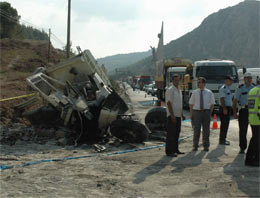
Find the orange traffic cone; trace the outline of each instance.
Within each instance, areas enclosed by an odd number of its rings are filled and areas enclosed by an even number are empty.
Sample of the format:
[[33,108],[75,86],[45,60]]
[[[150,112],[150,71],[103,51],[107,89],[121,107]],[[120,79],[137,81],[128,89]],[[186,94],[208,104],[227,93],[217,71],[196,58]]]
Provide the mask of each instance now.
[[212,129],[220,129],[218,127],[216,114],[214,114],[213,122],[211,130]]
[[163,107],[164,107],[164,101],[161,101],[161,102],[160,106]]

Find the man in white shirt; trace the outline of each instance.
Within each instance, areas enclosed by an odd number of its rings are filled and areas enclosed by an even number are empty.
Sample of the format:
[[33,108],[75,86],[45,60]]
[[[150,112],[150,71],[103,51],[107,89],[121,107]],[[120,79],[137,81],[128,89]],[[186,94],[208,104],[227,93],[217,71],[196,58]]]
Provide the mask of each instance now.
[[198,89],[194,90],[189,101],[190,107],[190,116],[193,123],[194,128],[193,145],[193,151],[197,151],[200,137],[201,129],[201,125],[203,128],[203,141],[204,151],[209,151],[210,141],[209,143],[210,129],[210,118],[212,111],[213,111],[215,102],[214,95],[211,90],[205,88],[206,82],[205,78],[201,77],[198,80],[197,85]]
[[167,89],[166,94],[167,114],[167,125],[166,130],[167,128],[166,146],[165,151],[167,156],[176,157],[178,153],[179,154],[183,154],[185,153],[179,151],[178,146],[178,142],[179,136],[181,129],[181,116],[184,120],[186,118],[183,116],[182,107],[182,93],[180,89],[179,88],[179,77],[178,75],[174,75],[172,79],[172,81],[173,85],[169,88]]

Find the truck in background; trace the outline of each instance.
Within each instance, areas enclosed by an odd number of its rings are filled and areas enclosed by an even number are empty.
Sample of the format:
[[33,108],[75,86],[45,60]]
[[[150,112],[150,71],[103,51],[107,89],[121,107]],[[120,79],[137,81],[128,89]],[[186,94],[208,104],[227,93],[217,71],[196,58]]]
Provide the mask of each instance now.
[[167,73],[166,76],[166,89],[172,85],[172,77],[176,74],[178,74],[180,77],[180,82],[183,82],[184,81],[184,77],[186,69],[186,67],[173,67],[169,68]]
[[136,75],[138,76],[133,76],[133,82],[132,86],[133,88],[137,88],[141,90],[143,89],[144,85],[147,85],[152,83],[152,76],[146,75]]
[[238,69],[239,83],[241,83],[239,84],[244,83],[243,77],[244,79],[244,74],[247,72],[251,73],[252,77],[252,82],[256,84],[257,77],[258,78],[260,78],[260,68],[245,68],[241,69]]
[[215,109],[219,109],[219,89],[224,83],[225,76],[229,75],[233,77],[233,83],[231,87],[231,92],[234,93],[236,88],[237,88],[239,81],[237,69],[235,62],[230,60],[208,59],[209,60],[205,60],[195,61],[193,65],[187,67],[186,72],[184,79],[183,90],[183,101],[184,107],[188,107],[189,105],[189,99],[191,95],[193,90],[197,89],[197,81],[199,77],[205,77],[206,79],[206,87],[212,91],[215,97]]
[[168,59],[163,61],[163,75],[159,76],[155,75],[155,84],[157,88],[157,96],[159,100],[164,101],[165,99],[165,94],[166,90],[169,86],[171,81],[171,78],[174,74],[175,73],[179,74],[181,78],[184,75],[186,68],[191,66],[192,65],[192,61],[188,59],[184,58],[171,58],[173,59]]

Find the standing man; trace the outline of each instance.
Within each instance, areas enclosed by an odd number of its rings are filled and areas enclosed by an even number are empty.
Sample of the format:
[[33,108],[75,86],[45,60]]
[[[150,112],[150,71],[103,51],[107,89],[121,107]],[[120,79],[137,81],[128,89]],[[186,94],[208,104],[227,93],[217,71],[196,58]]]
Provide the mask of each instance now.
[[233,79],[231,76],[226,76],[225,79],[225,84],[219,89],[220,105],[220,120],[221,122],[219,140],[219,144],[224,145],[230,145],[230,142],[227,140],[226,139],[228,129],[230,120],[230,116],[232,108],[232,94],[230,90],[230,86],[232,85]]
[[257,78],[257,82],[256,80],[257,85],[255,88],[251,89],[248,95],[248,104],[249,118],[249,122],[251,126],[252,132],[252,137],[250,141],[248,149],[246,154],[245,165],[250,166],[260,166],[260,162],[259,158],[260,152],[259,153],[260,147],[259,143],[260,141],[260,78]]
[[[233,102],[233,106],[234,118],[237,119],[238,117],[239,127],[239,138],[240,154],[244,154],[247,147],[247,139],[248,119],[248,110],[247,99],[249,91],[254,87],[252,83],[252,78],[251,73],[245,73],[244,78],[244,84],[239,85],[237,89],[236,90]],[[237,102],[239,105],[239,117],[237,114]]]
[[214,95],[211,90],[205,88],[206,83],[206,79],[203,77],[199,77],[198,80],[197,85],[198,89],[194,90],[189,101],[190,107],[190,116],[193,123],[194,128],[193,145],[193,151],[197,151],[199,143],[200,136],[201,130],[201,125],[203,128],[203,141],[204,151],[209,151],[210,141],[209,143],[210,129],[210,118],[213,111],[215,102]]
[[182,107],[182,93],[180,89],[179,88],[179,75],[175,74],[172,79],[172,84],[173,84],[166,92],[167,115],[167,125],[166,130],[167,128],[166,146],[165,151],[167,156],[176,157],[178,153],[179,154],[183,154],[185,153],[179,151],[178,146],[178,142],[179,136],[181,129],[181,116],[184,120],[186,118],[183,116]]

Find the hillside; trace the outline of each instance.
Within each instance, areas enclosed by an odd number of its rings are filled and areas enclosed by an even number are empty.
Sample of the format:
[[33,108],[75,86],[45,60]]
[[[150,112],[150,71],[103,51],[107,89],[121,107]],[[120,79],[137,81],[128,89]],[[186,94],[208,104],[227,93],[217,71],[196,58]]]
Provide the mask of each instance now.
[[[51,46],[50,51],[49,64],[48,61],[48,42],[44,41],[26,40],[2,39],[0,41],[0,99],[3,99],[23,95],[32,92],[28,88],[25,79],[27,76],[31,75],[36,68],[40,66],[46,66],[58,63],[59,62],[64,59],[65,56],[63,52],[57,50],[52,47]],[[10,101],[5,101],[0,103],[0,123],[8,123],[12,115],[13,111],[12,107],[18,103],[22,102],[22,100],[12,100]]]
[[135,63],[151,55],[151,50],[144,52],[138,52],[126,54],[119,54],[98,59],[97,60],[100,65],[104,63],[109,73],[113,73],[114,72],[116,68],[122,67],[126,67],[127,66]]
[[[194,61],[207,58],[230,59],[235,61],[238,66],[251,67],[260,67],[259,58],[259,39],[260,15],[259,17],[260,9],[260,1],[245,1],[235,6],[226,8],[212,14],[205,18],[199,27],[179,38],[165,45],[165,54],[166,58],[179,57],[186,57]],[[127,70],[132,71],[132,74],[153,74],[154,68],[151,55],[128,67]]]

